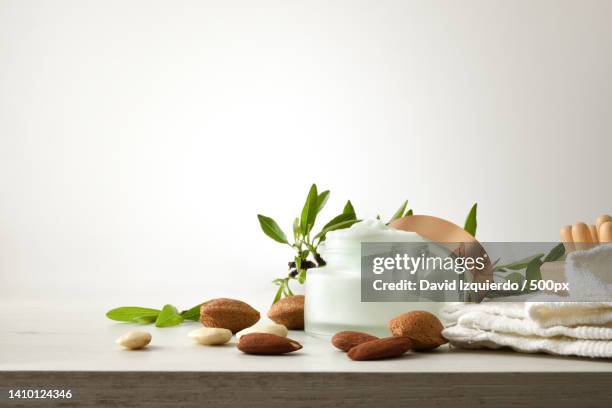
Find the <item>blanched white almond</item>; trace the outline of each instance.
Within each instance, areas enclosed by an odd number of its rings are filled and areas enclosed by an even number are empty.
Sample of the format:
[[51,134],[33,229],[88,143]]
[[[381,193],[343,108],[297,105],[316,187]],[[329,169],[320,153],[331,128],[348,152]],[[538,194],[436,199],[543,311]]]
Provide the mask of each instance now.
[[223,328],[212,328],[204,327],[190,332],[189,337],[193,339],[200,344],[205,345],[221,345],[229,342],[232,336],[232,332],[230,330]]
[[127,349],[132,350],[140,349],[146,347],[151,341],[152,337],[150,333],[143,331],[130,331],[117,339],[116,342],[119,345]]
[[238,340],[242,336],[251,333],[265,333],[272,334],[283,337],[287,337],[288,333],[288,329],[284,325],[273,323],[267,323],[263,324],[257,324],[247,328],[235,334]]

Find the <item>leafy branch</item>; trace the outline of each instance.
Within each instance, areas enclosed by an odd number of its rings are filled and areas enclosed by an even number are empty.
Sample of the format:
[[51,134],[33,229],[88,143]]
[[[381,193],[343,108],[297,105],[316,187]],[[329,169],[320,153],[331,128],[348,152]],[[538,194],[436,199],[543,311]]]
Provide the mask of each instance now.
[[[318,251],[319,245],[325,241],[328,232],[347,228],[360,221],[350,200],[345,205],[342,212],[328,221],[318,233],[314,233],[313,230],[319,214],[329,199],[330,194],[329,189],[319,193],[316,184],[312,184],[299,217],[295,217],[292,228],[294,241],[290,242],[286,234],[273,218],[260,214],[257,215],[261,229],[268,237],[277,242],[291,247],[295,254],[292,261],[288,262],[289,271],[287,276],[273,280],[274,284],[278,286],[273,302],[274,304],[283,297],[292,296],[293,292],[290,287],[290,282],[295,279],[302,285],[305,281],[308,269],[324,266],[326,263]],[[413,210],[408,207],[408,202],[406,199],[388,221],[387,225],[400,218],[413,215]],[[475,236],[476,228],[477,204],[474,204],[466,220],[465,227],[466,231]],[[380,215],[376,218],[381,219]]]
[[[524,258],[507,264],[499,265],[494,265],[493,269],[493,273],[507,281],[522,285],[523,281],[538,281],[542,279],[541,271],[541,267],[544,263],[556,261],[564,259],[565,255],[565,249],[563,243],[559,243],[546,254],[541,253]],[[490,298],[528,293],[528,291],[522,292],[498,292],[487,295]],[[525,270],[524,274],[519,272]]]
[[279,286],[273,301],[274,304],[284,296],[292,296],[293,294],[289,285],[290,280],[297,280],[300,284],[304,283],[308,269],[324,266],[325,262],[318,251],[319,245],[325,241],[327,233],[336,230],[347,228],[360,221],[357,217],[350,199],[345,205],[342,212],[327,222],[319,232],[312,233],[319,214],[326,204],[330,194],[329,189],[319,193],[316,184],[313,184],[308,193],[300,215],[294,219],[292,230],[293,234],[293,242],[289,242],[287,236],[274,219],[260,214],[257,216],[262,230],[267,236],[279,243],[287,245],[295,251],[294,259],[288,263],[289,271],[287,277],[275,279],[273,283]]
[[164,305],[162,309],[156,309],[141,307],[134,307],[130,306],[120,307],[112,309],[106,313],[107,317],[112,320],[129,323],[144,324],[149,324],[154,323],[158,327],[169,327],[178,325],[184,322],[185,320],[198,321],[200,316],[200,307],[207,302],[203,302],[189,309],[179,312],[175,306],[168,304]]

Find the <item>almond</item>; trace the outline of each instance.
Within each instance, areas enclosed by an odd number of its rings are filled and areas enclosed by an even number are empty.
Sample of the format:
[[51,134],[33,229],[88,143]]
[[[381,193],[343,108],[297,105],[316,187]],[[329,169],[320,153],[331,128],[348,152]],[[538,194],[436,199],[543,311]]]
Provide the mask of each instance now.
[[351,331],[343,331],[334,335],[331,340],[332,344],[337,348],[345,352],[347,352],[352,348],[358,345],[369,341],[378,339],[378,337],[365,333],[361,332]]
[[115,342],[124,348],[130,350],[136,350],[141,349],[147,346],[151,341],[152,337],[150,333],[143,331],[130,331],[117,339]]
[[200,320],[205,327],[224,328],[235,333],[243,329],[254,325],[260,318],[260,313],[245,302],[237,300],[225,298],[218,298],[210,301],[202,305],[200,309]]
[[283,354],[296,351],[302,348],[302,345],[296,341],[285,337],[267,333],[250,333],[240,337],[237,346],[239,350],[247,354],[266,355],[274,355]]
[[409,337],[412,341],[414,350],[429,350],[434,349],[448,342],[441,334],[444,327],[438,318],[434,315],[426,311],[411,311],[400,315],[390,321],[388,327],[394,336]]
[[304,330],[304,304],[305,298],[302,294],[288,297],[282,299],[272,305],[268,313],[268,317],[276,323],[281,324],[287,327],[287,329],[294,330]]
[[371,340],[351,348],[348,353],[348,357],[353,360],[360,361],[385,359],[400,356],[412,348],[412,343],[410,339],[406,337],[388,337],[386,338]]
[[265,333],[274,334],[283,337],[287,337],[288,333],[287,328],[283,325],[272,323],[262,324],[260,323],[242,330],[236,333],[236,338],[240,339],[241,336],[252,333]]
[[230,330],[223,328],[213,328],[203,327],[190,332],[188,336],[198,343],[204,345],[212,346],[225,344],[231,340],[232,334]]

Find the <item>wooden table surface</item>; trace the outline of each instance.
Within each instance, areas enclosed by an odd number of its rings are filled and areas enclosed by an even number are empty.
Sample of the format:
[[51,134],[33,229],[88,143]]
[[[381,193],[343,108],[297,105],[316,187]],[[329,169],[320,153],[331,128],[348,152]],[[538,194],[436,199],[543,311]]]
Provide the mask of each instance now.
[[[451,405],[456,406],[492,405],[551,406],[612,406],[612,366],[611,361],[523,354],[507,351],[467,351],[444,347],[434,352],[409,354],[397,359],[356,363],[331,346],[328,339],[310,337],[301,332],[291,332],[289,336],[303,344],[303,349],[288,356],[259,356],[245,355],[236,349],[234,339],[226,346],[210,347],[195,345],[186,333],[201,326],[195,322],[172,328],[159,329],[152,326],[136,326],[111,322],[104,317],[104,308],[41,304],[10,304],[0,308],[0,406],[32,406],[32,401],[8,399],[8,389],[73,389],[72,400],[44,400],[45,405],[72,406],[168,406],[177,401],[182,406],[247,406],[251,407],[298,406],[370,406],[379,407],[416,404],[422,407]],[[135,328],[151,331],[153,338],[151,345],[143,351],[124,351],[114,344],[116,337]]]

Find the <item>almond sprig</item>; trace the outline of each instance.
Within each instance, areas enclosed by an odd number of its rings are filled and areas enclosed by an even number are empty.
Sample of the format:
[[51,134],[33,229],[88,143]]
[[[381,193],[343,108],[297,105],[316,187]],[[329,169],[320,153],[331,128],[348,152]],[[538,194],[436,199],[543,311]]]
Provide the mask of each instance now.
[[288,262],[289,272],[286,277],[276,279],[272,282],[279,286],[273,301],[274,304],[284,296],[294,296],[288,282],[293,279],[301,284],[305,282],[307,269],[326,265],[325,261],[318,252],[319,245],[325,241],[327,232],[347,228],[359,221],[350,200],[345,204],[342,212],[326,223],[318,233],[313,232],[317,217],[326,204],[330,194],[329,190],[318,193],[317,187],[314,183],[310,188],[300,215],[293,221],[293,242],[289,242],[287,236],[274,219],[260,214],[257,216],[262,230],[267,236],[277,242],[290,246],[296,253],[292,261]]
[[158,327],[170,327],[178,325],[182,323],[186,320],[194,321],[198,321],[200,317],[200,307],[207,302],[203,302],[188,309],[180,312],[173,305],[167,304],[160,309],[156,309],[136,306],[125,306],[112,309],[105,314],[109,319],[121,322],[140,324],[149,324],[154,323]]

